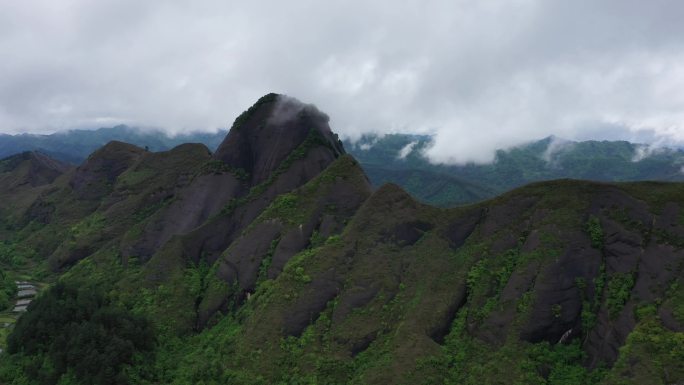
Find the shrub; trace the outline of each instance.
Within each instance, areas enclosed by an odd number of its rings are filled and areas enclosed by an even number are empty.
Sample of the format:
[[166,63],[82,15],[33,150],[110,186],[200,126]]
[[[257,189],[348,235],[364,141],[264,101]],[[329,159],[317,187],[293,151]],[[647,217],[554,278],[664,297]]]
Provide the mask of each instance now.
[[592,215],[587,222],[586,227],[586,231],[590,238],[592,247],[598,249],[602,249],[604,245],[604,234],[601,225],[600,221],[597,217]]
[[631,291],[635,283],[634,276],[632,273],[619,273],[612,276],[607,286],[607,295],[606,304],[611,317],[616,317],[629,299],[631,294]]

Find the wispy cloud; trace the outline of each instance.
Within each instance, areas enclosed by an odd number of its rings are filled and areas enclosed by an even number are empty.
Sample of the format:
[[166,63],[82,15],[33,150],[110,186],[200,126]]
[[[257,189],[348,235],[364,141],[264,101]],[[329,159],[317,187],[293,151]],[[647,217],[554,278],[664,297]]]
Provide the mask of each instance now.
[[405,159],[412,152],[414,148],[418,143],[418,141],[414,141],[407,144],[401,149],[397,155],[397,159]]
[[541,156],[543,160],[549,163],[553,163],[555,159],[556,155],[568,150],[571,150],[575,143],[571,141],[553,136],[552,136],[547,147]]
[[658,145],[644,144],[635,145],[634,154],[632,158],[632,162],[639,162],[645,159],[654,155],[660,154],[664,152],[669,151],[669,149],[662,147]]

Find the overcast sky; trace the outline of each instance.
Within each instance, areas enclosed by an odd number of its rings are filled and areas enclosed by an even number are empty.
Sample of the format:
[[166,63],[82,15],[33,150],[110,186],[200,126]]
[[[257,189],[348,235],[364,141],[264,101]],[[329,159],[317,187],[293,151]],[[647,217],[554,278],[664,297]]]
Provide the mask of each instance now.
[[570,139],[627,139],[671,144],[684,139],[684,0],[591,0],[349,1],[280,1],[0,0],[0,133],[47,132],[72,128],[110,126],[120,123],[161,128],[174,132],[229,127],[236,116],[262,95],[271,91],[287,94],[316,105],[331,116],[331,127],[343,136],[357,137],[363,133],[411,132],[435,134],[436,142],[428,155],[437,162],[490,161],[494,150],[553,134]]

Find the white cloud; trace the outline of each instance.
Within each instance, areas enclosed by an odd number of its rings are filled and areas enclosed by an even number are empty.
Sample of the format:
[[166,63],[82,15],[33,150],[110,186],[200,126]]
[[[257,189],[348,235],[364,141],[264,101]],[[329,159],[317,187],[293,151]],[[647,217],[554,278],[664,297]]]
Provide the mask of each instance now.
[[407,144],[403,147],[402,148],[397,155],[397,159],[404,159],[412,152],[414,148],[418,143],[417,141],[414,141]]
[[235,117],[262,95],[271,91],[289,94],[330,114],[332,129],[353,140],[365,133],[409,132],[434,134],[434,145],[424,153],[436,162],[489,162],[495,151],[552,134],[573,140],[603,137],[684,143],[684,29],[680,19],[684,3],[673,0],[581,0],[566,2],[535,0],[493,0],[485,2],[440,0],[392,2],[385,0],[371,2],[333,0],[319,3],[311,0],[243,2],[201,1],[144,2],[129,0],[0,1],[0,132],[41,132],[118,123],[163,128],[171,132],[229,127]]
[[548,163],[553,163],[557,155],[567,150],[569,150],[573,147],[575,143],[571,141],[553,136],[552,136],[547,147],[542,155],[542,159]]
[[643,144],[641,145],[637,145],[634,150],[634,154],[631,160],[633,162],[639,162],[647,158],[667,151],[667,149],[663,147],[659,147],[655,145],[647,145]]

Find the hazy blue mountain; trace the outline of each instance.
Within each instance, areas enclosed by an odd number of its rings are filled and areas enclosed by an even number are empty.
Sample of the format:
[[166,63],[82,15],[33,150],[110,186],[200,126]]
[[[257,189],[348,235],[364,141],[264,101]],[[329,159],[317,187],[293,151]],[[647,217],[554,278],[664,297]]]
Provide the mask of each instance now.
[[[653,149],[643,145],[622,141],[590,141],[574,142],[551,137],[509,149],[498,151],[492,164],[441,165],[432,163],[421,154],[431,143],[432,137],[424,135],[393,134],[381,137],[367,136],[354,143],[346,141],[343,145],[359,162],[376,188],[387,182],[397,183],[422,202],[445,207],[477,202],[532,182],[565,178],[615,182],[648,180],[669,181],[684,181],[684,149]],[[79,165],[94,151],[112,140],[130,143],[154,151],[168,150],[182,143],[202,143],[214,152],[227,132],[187,134],[171,137],[160,131],[147,131],[125,126],[92,130],[75,130],[47,135],[0,135],[0,159],[25,151],[39,151],[59,160]]]
[[367,171],[374,185],[389,182],[397,183],[423,201],[442,206],[456,205],[478,201],[532,182],[565,178],[615,182],[648,180],[667,181],[684,181],[684,150],[675,148],[654,148],[625,141],[588,141],[576,142],[550,137],[524,145],[497,152],[494,163],[489,164],[443,165],[430,163],[422,154],[431,141],[431,136],[394,134],[382,137],[368,136],[355,143],[346,142],[345,146]]
[[163,132],[143,130],[123,125],[118,126],[93,130],[74,130],[45,135],[26,134],[14,135],[0,134],[0,159],[26,151],[39,151],[49,155],[54,158],[71,163],[79,164],[93,152],[110,141],[115,140],[133,144],[154,151],[168,150],[180,144],[187,143],[203,143],[213,151],[216,149],[228,132],[222,129],[215,133],[192,133],[179,135],[171,137]]

